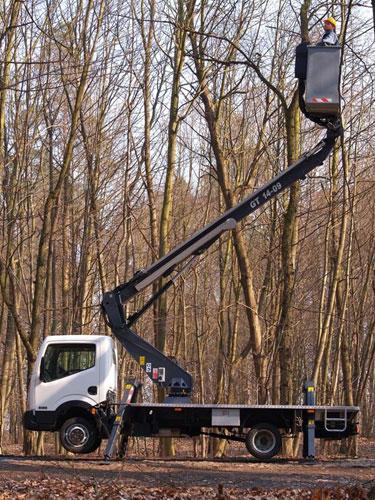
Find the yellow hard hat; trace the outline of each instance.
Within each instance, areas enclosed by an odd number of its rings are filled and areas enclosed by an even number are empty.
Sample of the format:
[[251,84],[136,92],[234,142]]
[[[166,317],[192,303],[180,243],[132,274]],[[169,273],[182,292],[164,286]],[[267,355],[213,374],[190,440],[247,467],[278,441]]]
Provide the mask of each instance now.
[[328,22],[334,26],[336,29],[336,24],[337,24],[336,20],[332,17],[328,17],[328,18],[324,20],[324,22]]

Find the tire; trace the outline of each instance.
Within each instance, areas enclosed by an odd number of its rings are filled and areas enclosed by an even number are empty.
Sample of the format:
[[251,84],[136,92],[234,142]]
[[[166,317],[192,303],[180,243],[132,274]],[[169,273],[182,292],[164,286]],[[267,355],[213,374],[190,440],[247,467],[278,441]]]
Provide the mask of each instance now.
[[87,419],[82,417],[73,417],[65,421],[60,429],[60,438],[62,446],[68,451],[79,454],[83,454],[92,452],[97,449],[101,442],[101,438],[97,429],[94,423]]
[[255,425],[247,434],[245,442],[246,447],[250,454],[259,459],[269,459],[279,453],[282,444],[281,435],[278,429],[271,424],[265,423]]

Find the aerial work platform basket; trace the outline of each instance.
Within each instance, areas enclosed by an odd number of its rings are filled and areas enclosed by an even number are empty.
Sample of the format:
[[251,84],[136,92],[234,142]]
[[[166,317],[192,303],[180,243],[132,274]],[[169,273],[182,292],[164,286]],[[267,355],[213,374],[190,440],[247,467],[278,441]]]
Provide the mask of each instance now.
[[311,113],[318,114],[338,115],[340,112],[340,68],[341,46],[307,46],[307,64],[306,87],[305,100],[306,110]]
[[340,113],[340,76],[341,46],[326,46],[322,45],[310,46],[302,43],[296,50],[296,77],[304,82],[304,102],[306,113],[317,116],[338,116]]

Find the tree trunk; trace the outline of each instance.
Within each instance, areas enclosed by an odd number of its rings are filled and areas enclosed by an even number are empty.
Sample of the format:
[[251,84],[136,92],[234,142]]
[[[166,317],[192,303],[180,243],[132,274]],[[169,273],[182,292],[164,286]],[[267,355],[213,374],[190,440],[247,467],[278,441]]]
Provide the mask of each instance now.
[[[184,0],[178,0],[178,10],[177,25],[175,29],[175,43],[173,65],[173,75],[169,115],[168,132],[168,141],[167,162],[163,201],[161,213],[159,236],[159,259],[167,254],[170,249],[170,231],[173,218],[172,213],[174,180],[177,156],[177,136],[180,123],[180,119],[178,115],[179,106],[180,80],[184,63],[185,53],[186,31],[184,27],[185,22],[190,23],[194,1],[188,3],[186,7]],[[166,293],[158,299],[157,308],[156,337],[156,347],[164,353],[166,345],[167,325],[167,314],[168,306]],[[161,452],[163,456],[175,455],[172,440],[168,439],[161,439]],[[158,398],[159,402],[163,402],[165,395],[164,390],[158,389]],[[165,284],[165,279],[161,278],[157,287],[160,288]]]

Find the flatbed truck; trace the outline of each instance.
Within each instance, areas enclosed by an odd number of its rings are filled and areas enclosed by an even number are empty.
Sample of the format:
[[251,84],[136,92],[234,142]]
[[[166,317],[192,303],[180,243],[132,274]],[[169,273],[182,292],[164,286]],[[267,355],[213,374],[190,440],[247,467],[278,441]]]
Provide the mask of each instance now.
[[[313,107],[313,114],[304,108],[301,94],[301,108],[306,116],[326,129],[326,135],[313,149],[238,204],[207,225],[147,268],[137,272],[129,281],[104,294],[102,304],[104,317],[113,335],[136,361],[154,384],[165,389],[166,397],[163,403],[137,402],[141,383],[135,380],[127,381],[121,402],[117,402],[117,354],[115,344],[110,337],[99,335],[56,335],[47,337],[40,348],[31,378],[28,396],[28,409],[24,416],[24,425],[29,430],[59,431],[62,444],[67,450],[76,453],[90,453],[99,447],[102,439],[108,439],[104,455],[106,460],[125,456],[128,439],[132,436],[157,437],[190,437],[203,435],[243,442],[254,457],[261,460],[270,459],[280,451],[283,436],[303,433],[303,455],[312,459],[315,455],[314,439],[342,439],[358,433],[359,408],[355,406],[316,406],[314,387],[308,380],[304,387],[304,405],[197,404],[192,402],[193,379],[188,372],[132,330],[132,326],[196,259],[224,233],[235,228],[237,223],[322,164],[330,154],[342,130],[337,115],[332,115],[332,105],[325,110],[323,99],[321,115],[318,106]],[[141,309],[130,316],[125,315],[125,304],[161,277],[168,278],[163,287],[150,298]]]

